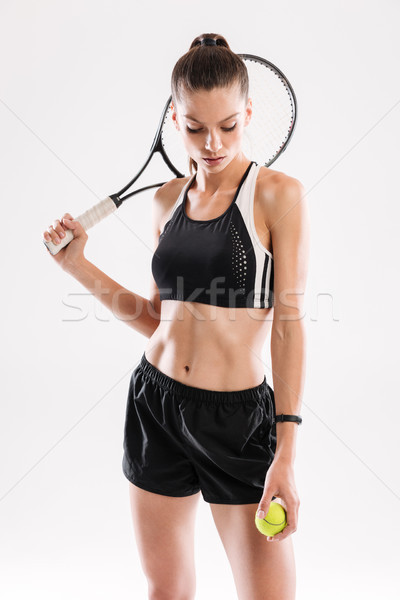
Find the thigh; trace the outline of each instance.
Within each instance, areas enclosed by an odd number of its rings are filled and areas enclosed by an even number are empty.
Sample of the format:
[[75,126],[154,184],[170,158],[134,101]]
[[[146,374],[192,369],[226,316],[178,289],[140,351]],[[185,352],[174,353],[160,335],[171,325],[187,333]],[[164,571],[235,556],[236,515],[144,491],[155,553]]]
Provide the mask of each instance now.
[[148,582],[150,598],[155,597],[170,598],[176,600],[194,598],[196,584],[194,558],[194,541],[195,519],[200,493],[187,497],[172,497],[149,492],[129,483],[130,503],[134,530],[142,567]]
[[232,570],[239,600],[294,600],[296,589],[296,580],[295,563],[292,536],[278,542],[268,542],[265,536],[258,531],[254,523],[255,514],[259,503],[233,505],[210,504],[212,515],[225,550]]

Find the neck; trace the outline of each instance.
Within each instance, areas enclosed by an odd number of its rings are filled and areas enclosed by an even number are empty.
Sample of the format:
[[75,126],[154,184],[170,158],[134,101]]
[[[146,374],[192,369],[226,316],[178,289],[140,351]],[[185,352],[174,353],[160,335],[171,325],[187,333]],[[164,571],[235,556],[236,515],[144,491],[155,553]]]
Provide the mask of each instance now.
[[241,152],[237,157],[236,157],[221,171],[214,173],[205,170],[202,166],[198,165],[198,170],[194,176],[195,180],[191,186],[191,189],[208,196],[211,196],[219,192],[229,191],[238,186],[244,173],[251,161],[245,157]]

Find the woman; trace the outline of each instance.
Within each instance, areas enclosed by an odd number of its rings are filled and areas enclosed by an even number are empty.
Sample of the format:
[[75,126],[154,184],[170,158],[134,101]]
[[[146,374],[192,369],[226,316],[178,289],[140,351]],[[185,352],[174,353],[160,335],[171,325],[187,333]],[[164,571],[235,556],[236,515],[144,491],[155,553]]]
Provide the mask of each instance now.
[[[150,299],[146,299],[120,286],[83,257],[87,234],[68,212],[43,237],[56,243],[68,227],[74,231],[74,240],[53,258],[109,308],[150,340],[130,380],[125,425],[123,471],[129,482],[132,515],[138,547],[151,598],[189,599],[195,597],[194,524],[200,493],[209,506],[232,569],[239,599],[294,599],[296,581],[292,534],[297,528],[299,502],[294,479],[295,450],[298,421],[273,422],[276,415],[299,415],[305,368],[305,334],[301,317],[308,261],[309,219],[302,184],[296,179],[251,161],[241,150],[243,132],[253,114],[248,92],[248,74],[243,61],[231,51],[224,37],[206,33],[194,40],[188,52],[177,61],[172,74],[173,119],[190,159],[190,177],[169,181],[156,192],[153,203],[154,251]],[[257,508],[267,513],[271,500],[277,497],[287,511],[287,528],[271,539],[256,530],[254,519]],[[270,331],[273,388],[265,380],[262,348]]]

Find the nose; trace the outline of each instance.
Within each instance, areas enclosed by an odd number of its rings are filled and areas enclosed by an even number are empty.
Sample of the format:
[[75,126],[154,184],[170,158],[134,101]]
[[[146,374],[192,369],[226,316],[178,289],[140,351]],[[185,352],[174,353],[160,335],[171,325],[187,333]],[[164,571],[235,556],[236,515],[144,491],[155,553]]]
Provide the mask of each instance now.
[[214,134],[210,133],[207,138],[206,141],[206,150],[210,151],[211,152],[217,152],[222,146],[222,144],[220,140],[216,134]]

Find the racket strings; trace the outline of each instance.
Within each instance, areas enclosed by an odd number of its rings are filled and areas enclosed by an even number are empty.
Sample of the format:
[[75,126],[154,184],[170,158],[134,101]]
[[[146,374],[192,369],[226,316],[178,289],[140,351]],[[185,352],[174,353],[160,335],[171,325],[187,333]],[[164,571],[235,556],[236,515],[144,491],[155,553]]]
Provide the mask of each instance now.
[[247,61],[250,85],[249,94],[252,99],[252,118],[244,134],[245,139],[244,152],[246,143],[250,158],[262,163],[270,164],[284,146],[289,137],[293,126],[295,113],[294,106],[290,90],[280,76],[273,70],[259,63]]

